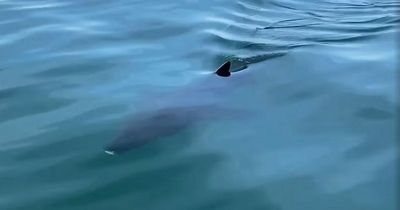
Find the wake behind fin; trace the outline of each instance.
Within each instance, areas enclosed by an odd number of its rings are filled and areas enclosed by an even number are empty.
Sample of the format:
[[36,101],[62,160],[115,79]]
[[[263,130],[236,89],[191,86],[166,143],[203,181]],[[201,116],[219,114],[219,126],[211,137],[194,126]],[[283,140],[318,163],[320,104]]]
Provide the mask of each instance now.
[[232,62],[228,61],[226,62],[219,67],[215,73],[219,76],[224,77],[229,77],[231,74],[230,70],[231,64],[231,63]]

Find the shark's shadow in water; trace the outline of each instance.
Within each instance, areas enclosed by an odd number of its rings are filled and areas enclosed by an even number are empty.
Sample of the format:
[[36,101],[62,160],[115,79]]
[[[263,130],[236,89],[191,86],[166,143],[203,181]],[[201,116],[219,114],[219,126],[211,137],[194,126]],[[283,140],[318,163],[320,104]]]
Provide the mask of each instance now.
[[224,117],[231,118],[240,115],[240,110],[234,110],[221,106],[221,102],[226,94],[227,91],[231,91],[237,83],[238,78],[231,76],[231,62],[228,61],[219,67],[214,74],[208,75],[206,79],[193,87],[187,87],[184,91],[165,96],[155,102],[144,111],[136,115],[113,141],[104,148],[107,154],[116,154],[125,152],[143,145],[151,141],[172,136],[200,122],[217,119]]

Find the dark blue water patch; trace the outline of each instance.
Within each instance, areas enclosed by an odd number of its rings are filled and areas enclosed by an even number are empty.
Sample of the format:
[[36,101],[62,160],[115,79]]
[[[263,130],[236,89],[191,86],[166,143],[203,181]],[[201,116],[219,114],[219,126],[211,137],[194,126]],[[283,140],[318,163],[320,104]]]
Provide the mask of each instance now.
[[[364,160],[376,156],[387,154],[387,151],[393,150],[393,147],[387,145],[391,144],[395,145],[398,142],[392,141],[396,139],[396,132],[392,129],[396,126],[392,121],[388,120],[384,121],[382,120],[379,126],[380,131],[376,130],[372,130],[365,133],[369,136],[365,138],[363,143],[347,151],[343,155],[347,159]],[[372,125],[371,127],[368,129],[372,129]]]
[[380,26],[374,27],[369,26],[369,27],[366,26],[362,27],[344,28],[337,25],[332,25],[329,27],[320,27],[319,29],[322,31],[330,31],[347,33],[352,34],[365,34],[366,36],[370,35],[367,33],[374,33],[383,32],[388,30],[394,27],[393,25]]
[[[132,170],[124,176],[117,179],[102,179],[101,183],[80,192],[68,195],[62,198],[42,203],[46,208],[69,209],[72,203],[74,208],[78,209],[96,206],[97,201],[100,199],[104,205],[111,207],[126,208],[126,201],[119,204],[111,201],[122,199],[128,199],[130,204],[142,206],[148,209],[158,209],[162,206],[171,205],[177,206],[190,204],[193,200],[187,200],[178,195],[189,193],[187,194],[202,196],[198,192],[202,192],[206,185],[209,174],[218,163],[223,160],[218,154],[203,154],[198,156],[186,157],[175,160],[173,164],[168,164],[155,168],[144,170]],[[90,174],[94,177],[110,177],[105,174]],[[135,192],[141,192],[139,196],[132,197],[123,195],[135,194]],[[188,188],[188,183],[190,183],[192,187]],[[159,202],[152,202],[155,198]]]
[[73,64],[71,63],[63,66],[51,68],[51,69],[41,71],[38,73],[34,73],[33,76],[42,77],[63,77],[77,75],[86,75],[95,74],[102,71],[106,71],[113,67],[115,65],[111,62],[103,61],[99,60],[95,61],[88,61],[86,60],[81,63]]
[[[360,113],[366,112],[364,107],[371,106],[384,107],[389,110],[393,109],[390,102],[389,102],[384,98],[380,96],[366,96],[340,92],[329,92],[331,93],[326,93],[330,98],[325,98],[322,104],[320,104],[318,109],[316,109],[314,113],[307,121],[312,122],[318,121],[327,123],[322,123],[307,125],[308,129],[312,129],[313,131],[324,132],[334,131],[335,129],[339,129],[350,126],[355,129],[351,131],[362,131],[365,129],[359,128],[363,125],[366,125],[372,123],[369,119],[360,118]],[[337,99],[335,98],[341,98],[343,101],[339,104],[331,103]],[[353,124],[355,125],[349,123],[357,121],[359,123]],[[316,113],[326,113],[323,115],[319,115]],[[315,119],[326,118],[319,120]],[[330,122],[336,122],[333,124]],[[390,113],[395,114],[392,112],[388,112]]]
[[382,120],[389,119],[394,117],[394,113],[388,111],[382,110],[378,108],[372,107],[367,107],[369,108],[364,108],[359,110],[356,114],[358,117],[363,118],[367,120]]
[[0,113],[1,117],[0,122],[4,122],[27,116],[32,115],[53,111],[72,104],[74,100],[55,96],[50,94],[56,89],[61,87],[56,84],[39,84],[37,85],[30,85],[18,87],[11,88],[0,90],[0,100],[1,104]]
[[147,29],[131,27],[128,29],[124,29],[127,30],[122,36],[118,37],[107,36],[106,35],[105,40],[113,40],[113,41],[117,40],[121,41],[122,40],[133,40],[137,41],[144,40],[142,41],[150,40],[154,41],[155,40],[160,40],[178,36],[187,33],[191,31],[189,30],[194,30],[190,27],[184,26],[178,26],[174,27],[168,26],[163,26],[163,23],[156,23],[155,25],[147,28]]
[[280,205],[276,204],[272,201],[270,201],[269,196],[265,189],[261,186],[259,187],[243,190],[232,191],[224,192],[223,191],[217,194],[210,198],[205,202],[201,203],[198,207],[194,208],[194,210],[210,209],[226,210],[235,209],[235,208],[240,209],[269,210],[281,210],[282,208]]
[[[353,203],[354,209],[370,209],[370,210],[384,206],[395,210],[393,204],[386,204],[378,199],[372,199],[373,206],[368,206],[361,202],[353,202],[360,198],[359,195],[372,192],[371,185],[366,184],[358,185],[346,190],[350,194],[345,195],[341,192],[334,191],[329,193],[330,196],[321,196],[320,191],[322,187],[318,180],[318,177],[303,175],[298,175],[291,178],[283,178],[270,183],[266,193],[269,193],[270,197],[273,197],[281,202],[282,209],[295,209],[299,206],[305,209],[324,208],[324,203],[331,203],[330,208],[335,209],[342,209],[347,207],[346,203]],[[304,191],[301,189],[307,189],[309,196],[305,197],[300,196]],[[288,199],[292,200],[294,202],[283,202]],[[376,181],[370,184],[377,184]],[[380,185],[378,190],[382,190]],[[393,198],[393,194],[388,195]],[[384,177],[388,179],[388,176]],[[393,189],[390,189],[391,192]]]
[[367,35],[348,35],[330,36],[324,36],[309,38],[305,38],[303,39],[310,42],[319,43],[323,43],[327,44],[332,43],[354,42],[359,41],[364,41],[375,38],[374,37],[374,35],[371,34]]

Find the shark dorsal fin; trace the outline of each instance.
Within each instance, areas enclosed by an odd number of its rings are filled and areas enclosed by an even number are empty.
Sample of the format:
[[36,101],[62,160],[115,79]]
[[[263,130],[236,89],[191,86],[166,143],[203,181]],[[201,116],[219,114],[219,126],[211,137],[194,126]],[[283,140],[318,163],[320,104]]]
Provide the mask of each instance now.
[[219,67],[215,73],[219,76],[224,77],[229,77],[231,75],[230,71],[231,63],[232,62],[228,61],[226,62]]

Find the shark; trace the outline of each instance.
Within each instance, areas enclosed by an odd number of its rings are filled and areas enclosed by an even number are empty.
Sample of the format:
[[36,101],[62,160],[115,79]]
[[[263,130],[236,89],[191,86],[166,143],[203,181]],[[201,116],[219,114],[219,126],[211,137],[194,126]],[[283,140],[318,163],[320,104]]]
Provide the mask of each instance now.
[[172,136],[183,130],[187,129],[197,123],[212,120],[223,118],[229,118],[238,114],[240,110],[233,110],[223,106],[224,97],[240,83],[239,77],[233,77],[231,73],[247,68],[247,65],[231,71],[231,61],[225,61],[217,70],[210,74],[204,75],[206,78],[200,82],[194,84],[182,91],[170,94],[151,100],[142,111],[134,116],[129,122],[104,149],[106,153],[111,155],[124,153],[131,150],[142,146],[154,140]]

